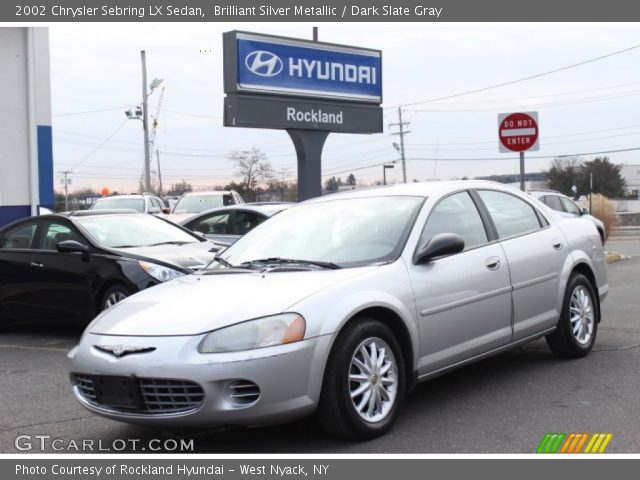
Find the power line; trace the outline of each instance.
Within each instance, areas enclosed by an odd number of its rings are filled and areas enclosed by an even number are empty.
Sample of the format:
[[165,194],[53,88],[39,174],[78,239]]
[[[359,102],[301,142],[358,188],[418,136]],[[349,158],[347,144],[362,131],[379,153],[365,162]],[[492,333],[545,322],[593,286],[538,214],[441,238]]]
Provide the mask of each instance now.
[[[537,107],[553,107],[570,106],[603,101],[614,100],[640,95],[640,90],[636,90],[630,92],[610,94],[602,96],[586,97],[579,99],[542,103],[537,103],[521,104],[518,108],[523,109]],[[513,106],[495,106],[495,107],[456,109],[408,109],[408,111],[415,113],[462,113],[485,112],[499,110],[507,110]]]
[[131,105],[125,105],[123,106],[113,107],[91,110],[75,112],[71,112],[59,114],[53,114],[52,117],[60,117],[80,115],[97,113],[109,111],[119,110],[125,108],[129,108]]
[[[547,159],[584,156],[612,153],[619,153],[640,150],[640,147],[628,147],[630,148],[592,152],[588,152],[557,155],[535,156],[527,157],[530,159]],[[412,157],[405,160],[410,161],[474,161],[507,160],[512,161],[518,157],[502,157],[480,158],[434,158]],[[390,162],[383,162],[346,170],[345,171],[323,174],[322,177],[333,176],[360,170],[363,170],[378,167],[387,163],[395,163],[399,160],[394,160]]]
[[[527,156],[527,159],[548,159],[570,157],[574,157],[612,153],[620,153],[640,150],[640,147],[631,147],[627,148],[610,150],[565,154],[537,156]],[[508,156],[510,157],[491,157],[459,158],[435,158],[415,157],[409,158],[406,160],[433,161],[484,161],[511,160],[517,159],[517,157]]]
[[71,170],[76,168],[89,158],[107,142],[126,124],[128,119],[126,119],[108,136],[86,156],[70,169]]
[[616,51],[610,53],[558,68],[508,81],[484,87],[435,98],[424,100],[411,102],[402,104],[404,106],[409,106],[439,101],[473,94],[495,89],[538,78],[570,69],[581,66],[621,54],[640,48],[640,44]]

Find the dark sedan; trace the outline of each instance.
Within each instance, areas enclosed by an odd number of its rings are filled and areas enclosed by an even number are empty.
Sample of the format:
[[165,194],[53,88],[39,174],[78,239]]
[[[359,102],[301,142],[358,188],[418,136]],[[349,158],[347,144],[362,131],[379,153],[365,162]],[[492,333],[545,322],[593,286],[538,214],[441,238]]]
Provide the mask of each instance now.
[[183,220],[179,223],[186,228],[204,235],[207,239],[223,245],[230,245],[261,223],[270,217],[295,204],[282,202],[235,205],[211,209]]
[[33,217],[15,222],[0,229],[0,321],[30,318],[60,319],[83,322],[90,320],[103,310],[136,292],[152,286],[193,272],[211,261],[218,249],[204,238],[161,218],[144,214],[117,212],[96,213],[91,211]]

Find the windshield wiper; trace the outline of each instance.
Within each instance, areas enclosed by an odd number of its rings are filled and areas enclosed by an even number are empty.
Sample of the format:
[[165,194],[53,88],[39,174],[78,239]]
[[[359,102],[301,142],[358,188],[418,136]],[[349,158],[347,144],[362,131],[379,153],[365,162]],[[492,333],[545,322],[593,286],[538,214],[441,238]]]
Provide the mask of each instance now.
[[313,260],[295,259],[276,257],[269,258],[261,259],[256,259],[244,262],[243,262],[238,266],[245,266],[249,267],[254,264],[275,264],[279,265],[290,264],[298,264],[318,266],[319,267],[329,269],[342,269],[343,267],[335,263],[331,262],[317,261]]
[[252,270],[251,266],[242,265],[236,266],[227,261],[219,255],[215,255],[213,260],[206,265],[200,272],[204,272],[208,270],[213,270],[208,267],[215,261],[226,267],[231,269],[235,269]]
[[181,241],[167,241],[163,242],[160,242],[152,244],[146,245],[146,247],[151,247],[165,245],[181,245],[193,243],[197,243],[195,242]]

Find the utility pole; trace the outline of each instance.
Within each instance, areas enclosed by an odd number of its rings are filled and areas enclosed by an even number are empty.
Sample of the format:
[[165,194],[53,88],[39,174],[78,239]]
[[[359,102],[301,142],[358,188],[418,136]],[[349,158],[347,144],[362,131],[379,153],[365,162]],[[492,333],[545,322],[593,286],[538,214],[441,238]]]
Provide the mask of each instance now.
[[412,132],[405,130],[405,126],[407,126],[411,123],[403,121],[402,114],[402,108],[400,105],[398,108],[398,122],[389,124],[389,127],[396,126],[400,127],[398,132],[393,132],[392,135],[399,135],[400,139],[399,149],[396,143],[394,143],[394,148],[399,151],[401,156],[403,175],[403,182],[407,184],[406,163],[404,143],[404,135]]
[[160,154],[160,153],[158,149],[156,149],[157,166],[158,172],[158,180],[159,184],[158,189],[158,193],[161,197],[163,193],[162,177],[161,175]]
[[151,177],[150,173],[151,167],[149,140],[148,115],[148,102],[147,81],[146,58],[146,54],[145,50],[141,50],[142,80],[143,110],[143,120],[142,118],[144,135],[144,156],[145,154],[144,162],[144,188],[146,192],[151,192]]
[[63,179],[62,180],[64,185],[65,197],[65,211],[68,211],[68,186],[71,182],[71,179],[68,178],[68,175],[71,174],[71,171],[60,171],[59,173],[63,175]]

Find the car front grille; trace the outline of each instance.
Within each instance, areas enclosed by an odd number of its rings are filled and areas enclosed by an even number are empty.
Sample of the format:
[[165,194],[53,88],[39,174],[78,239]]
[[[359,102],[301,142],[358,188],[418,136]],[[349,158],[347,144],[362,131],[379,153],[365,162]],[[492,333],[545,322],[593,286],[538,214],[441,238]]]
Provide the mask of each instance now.
[[175,379],[137,378],[138,387],[141,401],[141,407],[134,409],[124,409],[105,404],[99,403],[94,387],[94,376],[76,373],[71,376],[79,394],[90,403],[94,405],[124,412],[150,415],[184,413],[197,409],[204,402],[204,392],[201,386],[194,382],[185,380]]

